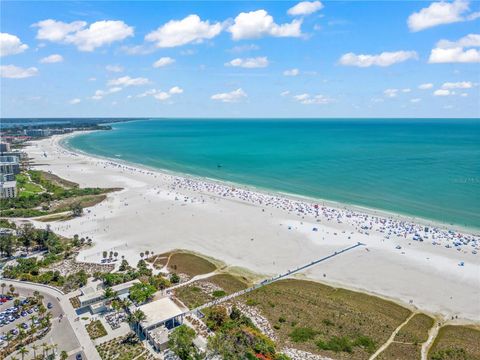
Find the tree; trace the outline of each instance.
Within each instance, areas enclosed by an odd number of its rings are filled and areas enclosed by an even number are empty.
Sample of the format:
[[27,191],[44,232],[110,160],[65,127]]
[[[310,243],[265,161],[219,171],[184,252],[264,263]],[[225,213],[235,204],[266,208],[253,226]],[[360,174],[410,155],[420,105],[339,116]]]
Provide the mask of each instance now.
[[0,252],[1,256],[5,255],[9,257],[13,254],[14,244],[14,237],[10,234],[6,234],[8,235],[0,236]]
[[171,332],[169,336],[169,346],[170,350],[182,360],[188,360],[201,359],[200,355],[193,342],[196,335],[195,331],[191,328],[185,325],[180,325]]
[[146,319],[146,317],[145,313],[141,310],[138,309],[132,313],[127,317],[127,321],[130,325],[134,326],[135,332],[138,333],[139,323]]
[[103,251],[102,254],[103,258],[106,259],[108,255],[108,252],[107,251]]
[[207,316],[206,323],[206,324],[211,330],[215,331],[217,330],[227,321],[228,317],[227,312],[225,307],[220,306],[216,306],[211,308]]
[[124,259],[122,259],[119,269],[119,271],[124,271],[128,269],[129,265],[128,261]]
[[83,213],[83,209],[79,202],[75,202],[77,203],[73,203],[70,207],[71,212],[74,217],[78,217],[82,215]]
[[23,360],[25,355],[29,353],[29,350],[27,349],[23,346],[19,349],[19,353],[21,354],[22,360]]
[[114,257],[117,258],[118,258],[118,252],[114,252]]
[[31,223],[26,223],[20,228],[18,233],[18,237],[20,241],[25,248],[27,252],[32,243],[33,238],[34,240],[35,233],[35,229]]
[[60,354],[60,359],[62,360],[66,360],[68,357],[68,353],[64,350],[62,350]]
[[130,289],[130,291],[129,295],[130,299],[138,304],[143,303],[150,299],[156,291],[157,291],[155,287],[147,283],[138,283],[133,285]]
[[32,344],[33,356],[35,360],[36,358],[36,352],[39,348],[39,346],[35,344],[33,346]]
[[172,273],[170,276],[170,281],[175,284],[180,282],[180,278],[176,273]]
[[117,292],[116,292],[110,287],[106,287],[104,291],[104,298],[107,299],[111,299],[116,297],[117,296]]

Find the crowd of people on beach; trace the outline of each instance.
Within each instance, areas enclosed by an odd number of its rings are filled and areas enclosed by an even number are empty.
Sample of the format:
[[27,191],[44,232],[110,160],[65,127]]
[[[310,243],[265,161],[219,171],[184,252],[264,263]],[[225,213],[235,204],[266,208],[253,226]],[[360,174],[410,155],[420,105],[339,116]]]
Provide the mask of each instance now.
[[[301,219],[310,218],[319,223],[325,222],[329,223],[348,224],[356,231],[362,234],[369,235],[373,233],[381,234],[384,239],[402,238],[410,241],[429,242],[435,246],[443,246],[465,252],[470,252],[475,255],[480,251],[480,235],[451,229],[446,226],[430,225],[425,222],[409,220],[405,217],[385,214],[377,214],[373,211],[362,211],[347,207],[336,207],[308,199],[303,200],[291,196],[262,192],[212,180],[202,180],[198,178],[177,176],[173,174],[163,173],[128,165],[110,160],[96,160],[96,164],[106,168],[115,168],[123,172],[137,173],[154,177],[170,183],[169,190],[174,194],[175,200],[181,200],[192,203],[205,201],[204,196],[213,196],[238,200],[260,206],[265,210],[265,208],[275,208],[297,216]],[[69,151],[57,148],[66,155],[79,156]],[[199,197],[190,197],[185,195],[185,191],[196,193]],[[154,190],[160,194],[160,186]],[[311,230],[316,232],[316,227]]]

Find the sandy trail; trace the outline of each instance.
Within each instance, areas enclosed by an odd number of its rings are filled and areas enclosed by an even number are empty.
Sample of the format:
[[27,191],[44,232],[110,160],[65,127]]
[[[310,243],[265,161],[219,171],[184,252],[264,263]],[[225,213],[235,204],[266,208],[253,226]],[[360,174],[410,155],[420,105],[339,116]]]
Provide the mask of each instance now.
[[[431,245],[430,241],[420,242],[394,237],[387,239],[381,233],[361,231],[350,224],[288,211],[277,206],[254,204],[204,190],[198,191],[173,187],[175,176],[145,169],[114,165],[109,161],[67,151],[59,145],[60,135],[31,144],[26,150],[37,163],[46,164],[37,167],[84,186],[121,187],[125,190],[109,194],[105,201],[87,210],[84,216],[64,222],[51,222],[53,230],[67,236],[79,235],[92,237],[95,246],[79,254],[79,260],[99,261],[103,250],[115,249],[131,263],[136,263],[140,258],[139,253],[148,250],[157,254],[177,248],[192,250],[220,260],[229,265],[241,267],[260,274],[269,275],[280,273],[324,256],[338,249],[360,242],[366,243],[366,249],[345,254],[304,272],[307,278],[383,296],[428,312],[450,317],[456,316],[467,321],[480,322],[480,257],[468,251]],[[47,223],[37,223],[44,228]],[[464,266],[458,266],[463,260]]]

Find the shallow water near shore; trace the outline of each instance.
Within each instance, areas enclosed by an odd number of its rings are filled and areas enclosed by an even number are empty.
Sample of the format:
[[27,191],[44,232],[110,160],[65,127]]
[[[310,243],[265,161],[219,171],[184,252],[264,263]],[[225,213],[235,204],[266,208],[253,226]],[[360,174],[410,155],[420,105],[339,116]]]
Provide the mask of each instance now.
[[218,119],[214,120],[182,119],[153,119],[113,124],[113,130],[81,134],[68,139],[68,145],[84,152],[156,168],[234,182],[266,189],[351,204],[475,228],[480,228],[480,121],[464,119],[410,119],[298,120],[256,120]]

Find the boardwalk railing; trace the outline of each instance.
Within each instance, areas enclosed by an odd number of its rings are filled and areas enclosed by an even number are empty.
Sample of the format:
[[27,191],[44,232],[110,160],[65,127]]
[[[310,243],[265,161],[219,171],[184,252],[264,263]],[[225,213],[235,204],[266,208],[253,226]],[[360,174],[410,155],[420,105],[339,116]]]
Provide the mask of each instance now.
[[225,302],[237,297],[253,291],[259,288],[267,285],[313,266],[314,266],[322,262],[349,251],[361,246],[365,246],[365,244],[359,242],[356,244],[351,246],[335,252],[329,255],[317,260],[315,260],[305,265],[299,267],[293,270],[289,270],[284,273],[268,279],[264,280],[260,283],[248,288],[231,294],[207,303],[200,306],[194,309],[187,311],[182,314],[183,316],[200,312],[202,309],[217,305]]

